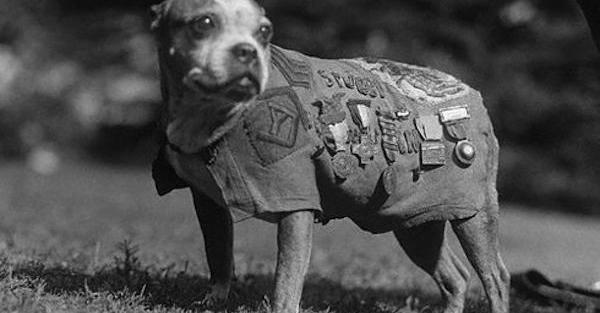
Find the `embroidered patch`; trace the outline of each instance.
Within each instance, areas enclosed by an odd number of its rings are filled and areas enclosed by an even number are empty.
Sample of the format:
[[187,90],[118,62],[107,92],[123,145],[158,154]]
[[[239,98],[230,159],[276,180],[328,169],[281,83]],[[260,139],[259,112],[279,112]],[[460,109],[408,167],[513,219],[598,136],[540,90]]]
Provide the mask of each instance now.
[[452,76],[437,70],[417,66],[409,65],[382,59],[355,59],[350,61],[352,61],[369,71],[379,76],[381,80],[395,87],[404,95],[418,102],[436,104],[465,95],[468,91],[468,86]]
[[360,94],[374,98],[380,97],[384,99],[386,95],[382,85],[376,77],[363,77],[355,75],[351,73],[345,73],[343,74],[337,71],[320,69],[316,73],[325,81],[325,85],[330,88],[335,87],[342,89],[356,90]]
[[299,99],[291,87],[280,87],[271,89],[264,92],[257,100],[254,108],[251,109],[244,122],[244,126],[249,137],[250,141],[262,163],[266,165],[273,163],[285,157],[298,149],[309,140],[306,132],[309,123],[302,118],[307,115],[301,104]]
[[308,62],[301,60],[289,58],[281,49],[275,46],[271,46],[271,59],[273,64],[282,74],[290,86],[295,87],[300,87],[310,89],[311,75],[311,68]]

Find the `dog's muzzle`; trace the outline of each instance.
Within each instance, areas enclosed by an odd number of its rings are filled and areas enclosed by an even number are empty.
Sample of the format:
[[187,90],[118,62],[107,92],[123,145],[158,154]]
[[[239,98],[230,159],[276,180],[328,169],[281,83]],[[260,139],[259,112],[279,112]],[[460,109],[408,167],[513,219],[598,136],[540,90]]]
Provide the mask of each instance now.
[[224,83],[220,84],[211,84],[206,82],[205,74],[199,69],[193,69],[184,79],[184,84],[190,88],[199,92],[206,96],[210,96],[226,98],[236,102],[248,101],[260,92],[260,83],[257,75],[249,71],[247,71],[235,76]]

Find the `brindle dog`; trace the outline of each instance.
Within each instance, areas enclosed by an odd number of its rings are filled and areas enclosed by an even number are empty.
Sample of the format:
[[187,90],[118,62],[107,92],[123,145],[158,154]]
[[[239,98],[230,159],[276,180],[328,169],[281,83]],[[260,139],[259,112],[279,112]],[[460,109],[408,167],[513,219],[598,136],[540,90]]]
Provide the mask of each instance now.
[[[340,68],[370,77],[371,73],[356,64],[370,66],[374,63],[327,60],[312,58],[271,45],[272,26],[263,9],[252,0],[167,0],[152,9],[156,14],[153,26],[158,42],[162,89],[165,107],[161,131],[165,134],[165,143],[155,164],[155,178],[161,195],[177,187],[190,187],[204,239],[213,284],[204,301],[226,301],[234,273],[233,254],[233,210],[245,204],[236,192],[246,192],[250,185],[267,193],[287,184],[300,187],[278,194],[284,196],[301,194],[304,189],[319,190],[314,199],[289,201],[289,207],[274,208],[254,198],[250,202],[259,217],[278,224],[278,252],[272,312],[298,312],[302,289],[310,258],[313,219],[328,203],[338,207],[347,206],[347,212],[333,217],[350,217],[361,227],[376,233],[392,231],[410,258],[434,278],[445,301],[445,312],[462,312],[470,273],[450,248],[444,231],[448,220],[481,281],[493,313],[508,313],[509,275],[499,255],[498,232],[498,205],[495,187],[498,147],[489,119],[476,92],[441,75],[428,74],[420,76],[447,87],[446,94],[466,95],[449,101],[467,103],[472,114],[469,137],[477,151],[477,158],[472,165],[461,164],[454,159],[440,168],[415,172],[413,179],[405,179],[402,162],[409,157],[398,158],[394,166],[399,172],[380,176],[392,162],[377,154],[371,162],[354,168],[355,157],[345,150],[345,133],[332,126],[337,135],[335,151],[326,150],[321,142],[304,150],[295,147],[296,142],[313,142],[311,138],[320,138],[311,117],[320,113],[304,99],[315,100],[339,84],[346,94],[351,93],[394,106],[411,94],[400,95],[402,87],[420,97],[418,93],[426,89],[413,79],[413,86],[398,83],[398,89],[390,88],[395,82],[390,79],[372,83],[370,93],[348,80],[345,87],[336,77],[316,68]],[[246,113],[258,107],[272,109],[272,119],[282,116],[279,122],[271,124],[271,137],[252,136],[253,124],[246,119],[251,115],[261,123],[260,114]],[[301,171],[288,176],[303,178],[288,183],[285,176],[280,183],[263,180],[265,186],[251,184],[259,179],[246,174],[254,171],[266,177],[276,170],[278,162],[289,162],[280,169]],[[220,166],[220,162],[255,157],[253,150],[268,147],[258,165],[250,164],[244,175],[235,176],[243,166]],[[433,215],[422,214],[410,219],[400,214],[406,208],[437,208]],[[274,97],[298,105],[285,108],[269,102],[257,103],[257,97]],[[301,122],[286,124],[303,110],[310,111]],[[272,137],[286,127],[294,127],[284,139]],[[277,52],[280,61],[278,71],[272,66],[271,57]],[[346,157],[332,161],[334,153]],[[377,192],[382,188],[389,191],[388,195]],[[170,180],[171,185],[164,187],[164,180]],[[363,175],[363,181],[350,175]],[[334,97],[340,98],[345,93],[337,93]],[[447,139],[443,144],[454,147]]]

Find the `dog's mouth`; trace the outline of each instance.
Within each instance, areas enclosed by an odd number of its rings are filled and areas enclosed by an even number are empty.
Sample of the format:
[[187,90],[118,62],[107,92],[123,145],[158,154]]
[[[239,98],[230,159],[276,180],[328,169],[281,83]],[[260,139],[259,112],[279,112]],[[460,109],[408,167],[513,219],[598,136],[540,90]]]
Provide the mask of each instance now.
[[222,97],[236,102],[248,101],[258,94],[260,91],[260,84],[258,78],[254,75],[250,73],[245,73],[231,79],[225,83],[211,86],[206,85],[200,80],[191,78],[187,81],[189,86],[191,82],[192,87],[197,90],[208,96]]
[[238,76],[238,77],[225,84],[222,88],[222,92],[226,97],[235,101],[247,101],[258,94],[260,90],[260,84],[257,78],[253,75],[249,74]]

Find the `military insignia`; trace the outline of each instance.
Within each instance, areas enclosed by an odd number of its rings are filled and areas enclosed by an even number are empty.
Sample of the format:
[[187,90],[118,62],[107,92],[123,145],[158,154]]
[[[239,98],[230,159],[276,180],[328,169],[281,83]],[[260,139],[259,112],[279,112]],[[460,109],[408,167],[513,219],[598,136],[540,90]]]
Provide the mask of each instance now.
[[447,124],[446,127],[447,132],[449,137],[454,140],[456,141],[460,141],[466,139],[467,139],[467,128],[465,120],[451,124]]
[[353,155],[349,153],[345,152],[341,152],[336,154],[332,159],[332,166],[335,174],[338,178],[342,179],[346,179],[352,175],[357,171],[359,164],[358,159]]
[[462,141],[458,142],[455,148],[454,152],[457,159],[460,163],[466,166],[472,165],[475,160],[476,154],[476,148],[471,142],[467,140]]
[[361,164],[368,164],[373,162],[374,158],[378,151],[376,147],[376,139],[375,141],[370,138],[366,135],[362,135],[361,138],[361,143],[351,145],[351,152],[356,155],[359,159]]
[[395,87],[403,94],[416,101],[437,104],[445,101],[463,96],[468,91],[468,87],[460,81],[452,76],[439,71],[427,68],[394,62],[387,60],[360,59],[353,61],[366,69],[378,75],[382,80]]
[[385,157],[389,165],[395,162],[399,151],[398,142],[398,128],[397,121],[391,113],[383,112],[377,112],[379,124],[382,134],[382,145]]
[[349,140],[349,129],[345,120],[341,123],[331,125],[327,125],[334,141],[334,151],[347,151],[347,144]]
[[371,100],[355,99],[351,99],[347,101],[347,105],[351,114],[352,119],[356,125],[360,128],[363,133],[370,127],[370,114]]
[[281,106],[274,102],[267,103],[270,120],[270,124],[269,128],[257,133],[257,138],[261,140],[271,142],[289,148],[294,146],[297,134],[299,121],[297,114],[293,111],[283,106]]
[[319,108],[319,121],[326,125],[331,125],[343,122],[346,118],[346,114],[344,110],[341,102],[345,94],[343,93],[336,93],[330,98],[325,98],[312,104]]
[[470,115],[468,112],[467,106],[455,106],[457,107],[444,108],[439,111],[440,120],[445,126],[447,132],[450,138],[456,141],[460,141],[467,138],[467,131],[466,122],[470,119]]
[[440,121],[443,123],[450,123],[470,118],[470,114],[468,113],[468,109],[466,105],[458,106],[446,108],[443,108],[439,110]]
[[403,136],[405,140],[405,146],[399,145],[401,154],[403,150],[403,148],[406,148],[406,152],[410,154],[419,152],[421,147],[421,143],[420,136],[417,130],[405,130],[407,131],[403,131]]
[[[267,90],[258,98],[255,105],[248,114],[244,121],[244,127],[252,145],[255,149],[257,154],[264,164],[269,164],[281,159],[293,152],[298,145],[299,129],[308,130],[308,122],[304,120],[306,113],[300,103],[300,101],[291,87],[282,87]],[[303,139],[306,139],[306,132],[303,132]]]
[[330,88],[335,87],[342,89],[353,90],[364,96],[368,96],[372,98],[385,98],[386,95],[382,84],[378,81],[377,77],[360,77],[348,72],[342,74],[336,71],[320,69],[316,73],[325,81],[325,85]]
[[396,117],[399,119],[403,120],[407,120],[410,116],[411,115],[410,111],[406,110],[402,110],[404,111],[399,111],[395,112]]
[[443,139],[443,129],[437,117],[433,115],[424,115],[426,116],[421,116],[415,119],[415,125],[421,136],[425,140],[431,140],[435,141]]
[[325,98],[312,104],[319,108],[319,120],[324,126],[325,130],[321,135],[324,142],[329,149],[335,152],[340,151],[346,151],[346,146],[349,140],[349,133],[350,131],[346,121],[346,115],[341,102],[345,94],[343,93],[337,93],[332,96],[332,98]]
[[421,144],[421,164],[424,166],[438,166],[446,164],[446,151],[444,143],[438,142],[426,141]]
[[273,64],[282,74],[290,86],[295,87],[300,87],[310,89],[311,75],[311,68],[309,63],[305,61],[290,58],[279,48],[275,46],[271,46],[271,59]]

